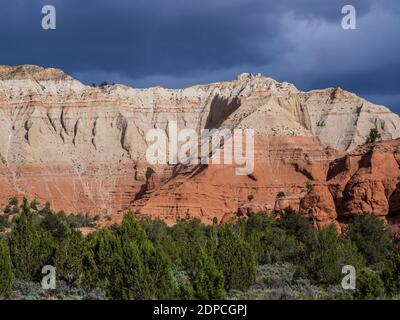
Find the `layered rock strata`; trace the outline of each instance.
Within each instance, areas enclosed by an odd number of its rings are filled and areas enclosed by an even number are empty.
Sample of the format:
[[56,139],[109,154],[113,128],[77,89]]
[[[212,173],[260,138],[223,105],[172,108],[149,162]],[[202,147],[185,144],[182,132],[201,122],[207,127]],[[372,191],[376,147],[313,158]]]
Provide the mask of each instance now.
[[[314,217],[315,223],[321,225],[334,221],[339,222],[355,212],[373,211],[384,217],[394,215],[398,211],[397,196],[397,140],[371,146],[357,147],[364,144],[371,128],[377,128],[383,140],[392,140],[400,137],[400,119],[386,107],[375,105],[340,88],[333,88],[303,92],[290,83],[280,83],[267,77],[242,74],[234,81],[215,83],[174,90],[162,88],[136,89],[121,85],[88,87],[57,69],[25,65],[16,67],[0,66],[0,205],[4,205],[11,196],[35,198],[42,202],[49,201],[55,209],[71,213],[99,214],[105,220],[118,221],[122,213],[131,208],[144,215],[161,217],[171,223],[182,217],[197,217],[208,223],[215,217],[221,222],[259,210],[279,210],[290,206]],[[173,120],[182,129],[194,129],[199,133],[204,129],[221,129],[250,128],[255,130],[255,171],[250,176],[236,176],[231,165],[173,166],[169,164],[153,166],[146,161],[145,154],[149,144],[146,140],[146,133],[153,128],[166,129]]]

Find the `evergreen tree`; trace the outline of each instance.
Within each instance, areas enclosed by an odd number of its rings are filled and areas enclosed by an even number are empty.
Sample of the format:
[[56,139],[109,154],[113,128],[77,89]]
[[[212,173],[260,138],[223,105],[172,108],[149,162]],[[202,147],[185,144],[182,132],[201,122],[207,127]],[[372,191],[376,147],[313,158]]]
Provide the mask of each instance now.
[[374,143],[376,141],[381,139],[381,135],[378,130],[377,128],[371,128],[368,136],[366,140],[366,143]]
[[311,221],[307,218],[298,213],[289,209],[285,211],[285,213],[277,225],[282,228],[286,231],[288,235],[292,235],[299,241],[307,245],[312,245],[316,240],[316,231],[313,227]]
[[376,299],[384,296],[384,285],[378,273],[368,268],[364,268],[359,272],[357,273],[356,288],[355,296],[357,299],[370,300]]
[[267,231],[268,230],[276,225],[272,215],[267,213],[268,212],[262,212],[254,214],[253,214],[249,216],[248,220],[246,222],[246,235],[249,236],[255,233]]
[[155,248],[148,238],[145,231],[135,219],[132,213],[128,213],[124,218],[121,226],[113,228],[115,230],[106,229],[102,229],[92,234],[88,238],[84,257],[85,283],[104,289],[112,299],[165,299],[176,294],[176,290],[175,283],[172,276],[171,267],[168,259],[159,248]]
[[65,220],[62,220],[60,216],[56,214],[49,209],[49,210],[44,210],[43,215],[43,217],[41,223],[42,228],[43,228],[52,235],[53,238],[59,242],[66,238],[70,230]]
[[286,231],[280,228],[272,226],[264,231],[253,232],[246,238],[256,255],[258,264],[262,265],[266,264],[283,263],[288,263],[297,264],[302,262],[302,258],[305,254],[306,249],[304,244],[296,239],[293,235],[288,235]]
[[156,242],[163,238],[167,236],[168,232],[168,228],[164,221],[160,219],[144,219],[140,221],[140,226],[144,229],[148,237],[152,242]]
[[362,256],[358,253],[357,249],[351,241],[341,238],[337,233],[333,225],[321,229],[317,233],[316,243],[311,247],[307,248],[308,257],[305,262],[305,266],[309,279],[318,284],[335,284],[339,283],[343,276],[341,272],[344,265],[353,265],[358,271],[364,264]]
[[398,253],[394,255],[393,254],[392,258],[386,261],[382,261],[379,265],[376,266],[379,271],[380,276],[384,284],[385,290],[387,295],[391,296],[400,295],[400,254]]
[[194,292],[191,280],[186,272],[181,270],[176,270],[174,273],[175,284],[176,290],[175,298],[179,300],[193,300],[195,295],[194,296]]
[[198,252],[197,258],[195,264],[195,268],[192,273],[191,278],[193,286],[194,291],[194,295],[196,299],[205,300],[219,300],[225,298],[224,281],[223,275],[217,268],[212,258],[209,256],[204,248],[200,248],[197,252]]
[[15,220],[12,231],[10,235],[10,251],[14,273],[17,279],[25,281],[32,281],[39,278],[42,267],[49,264],[53,266],[53,257],[56,244],[50,234],[45,230],[40,227],[37,219],[31,211],[28,200],[24,199],[20,214]]
[[224,276],[224,286],[227,291],[234,289],[245,291],[254,283],[256,275],[256,261],[252,249],[249,244],[233,232],[232,226],[228,225],[223,225],[219,231],[217,248],[215,254],[215,258],[218,269],[222,271]]
[[82,253],[84,249],[84,239],[81,233],[74,231],[70,231],[66,238],[62,241],[57,249],[55,256],[55,264],[58,278],[65,281],[71,285],[79,285],[81,281],[83,274]]
[[11,294],[12,284],[13,278],[11,261],[8,244],[0,237],[0,297],[9,298]]
[[363,255],[369,265],[373,265],[382,261],[386,261],[390,258],[394,251],[393,243],[388,230],[383,221],[373,214],[356,215],[349,224],[346,234],[349,239],[356,245],[358,249]]
[[154,292],[154,288],[150,280],[151,275],[148,268],[144,264],[138,245],[134,240],[130,240],[122,242],[122,257],[121,264],[118,269],[118,283],[121,289],[117,296],[118,298],[125,299],[133,299],[137,300],[150,299],[156,299]]
[[111,230],[104,228],[97,231],[89,235],[86,240],[86,245],[84,249],[83,259],[84,283],[92,287],[96,287],[105,290],[110,298],[122,298],[120,292],[122,286],[120,273],[123,272],[120,270],[122,263],[122,251],[119,240]]
[[[129,212],[124,218],[118,233],[123,246],[126,244],[130,244],[127,248],[123,247],[128,252],[133,251],[133,246],[138,249],[139,259],[138,263],[141,263],[140,276],[141,283],[139,288],[143,293],[136,298],[145,299],[162,299],[175,294],[175,290],[170,261],[163,251],[161,247],[156,244],[154,246],[148,238],[145,231],[136,220],[131,212]],[[132,252],[132,255],[124,254],[134,259],[135,257]]]
[[208,246],[210,239],[209,234],[207,234],[207,229],[197,218],[189,221],[180,221],[169,230],[169,234],[172,239],[173,246],[171,243],[164,243],[167,247],[167,251],[173,254],[172,258],[175,260],[178,265],[187,270],[193,269],[196,258],[196,249],[200,246]]

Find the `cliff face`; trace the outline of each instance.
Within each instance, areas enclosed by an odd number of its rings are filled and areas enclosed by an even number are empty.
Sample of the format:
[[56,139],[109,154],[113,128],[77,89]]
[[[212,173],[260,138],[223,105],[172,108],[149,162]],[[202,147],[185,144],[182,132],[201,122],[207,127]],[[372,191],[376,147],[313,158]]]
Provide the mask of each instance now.
[[[377,154],[378,145],[371,151],[356,149],[357,145],[363,144],[371,128],[377,128],[385,141],[400,137],[400,119],[385,107],[375,105],[339,88],[302,92],[289,83],[280,83],[266,77],[243,74],[236,81],[215,83],[176,90],[161,88],[135,89],[120,85],[105,86],[101,88],[87,87],[57,69],[46,69],[34,66],[4,67],[0,68],[0,204],[4,205],[11,195],[26,196],[49,202],[57,209],[67,212],[112,215],[117,222],[122,212],[131,207],[144,214],[161,216],[172,222],[179,217],[199,217],[207,223],[214,217],[223,220],[259,209],[280,209],[290,204],[317,217],[316,222],[323,224],[360,209],[372,209],[382,215],[397,207],[396,201],[388,200],[387,204],[378,199],[396,192],[388,181],[389,177],[397,181],[397,171],[393,171],[394,150],[380,152],[383,161],[391,161],[385,177],[383,173],[378,174],[385,181],[374,185],[367,181],[367,171],[384,170],[375,166],[377,160],[369,161],[371,169],[353,164],[346,165],[346,161],[357,163],[359,157],[367,159],[369,153]],[[179,129],[192,128],[199,132],[205,128],[253,128],[256,134],[256,158],[254,175],[241,177],[231,173],[233,166],[150,166],[145,159],[147,144],[144,136],[152,128],[166,129],[171,121],[176,121]],[[276,200],[276,194],[282,190],[286,196]],[[360,179],[364,181],[363,187],[358,186]]]
[[[173,177],[157,189],[145,195],[141,200],[134,202],[135,210],[145,215],[150,214],[162,217],[167,222],[171,223],[178,218],[198,218],[210,224],[215,217],[220,221],[228,221],[240,216],[246,216],[259,211],[283,210],[289,207],[300,210],[300,201],[306,196],[311,185],[326,187],[326,175],[329,169],[330,162],[337,158],[340,153],[332,149],[324,147],[315,137],[257,137],[255,143],[255,167],[253,173],[247,176],[235,175],[235,165],[212,165],[182,166],[178,167]],[[284,196],[278,197],[278,194],[283,192]]]
[[322,227],[328,224],[336,224],[339,229],[353,214],[373,213],[388,221],[394,221],[397,225],[400,215],[400,140],[393,140],[364,146],[347,153],[324,147],[316,138],[300,137],[271,137],[264,139],[256,139],[256,163],[254,173],[249,176],[236,176],[233,166],[200,165],[196,166],[180,167],[174,177],[155,190],[151,191],[140,200],[134,202],[135,210],[146,216],[157,216],[172,224],[177,218],[197,218],[209,224],[215,217],[220,221],[227,221],[243,216],[247,216],[260,211],[281,211],[291,208],[312,218],[316,227]]

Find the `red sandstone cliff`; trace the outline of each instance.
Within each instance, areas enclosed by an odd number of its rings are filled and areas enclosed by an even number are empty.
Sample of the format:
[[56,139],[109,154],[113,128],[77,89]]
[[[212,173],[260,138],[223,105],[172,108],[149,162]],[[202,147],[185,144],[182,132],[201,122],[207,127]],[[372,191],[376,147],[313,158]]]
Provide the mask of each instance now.
[[[264,140],[259,139],[256,145],[259,151],[254,172],[251,176],[236,176],[233,166],[198,165],[179,169],[177,174],[166,183],[144,195],[142,199],[134,202],[134,208],[145,215],[161,217],[172,224],[177,218],[198,218],[209,224],[215,216],[221,222],[265,210],[281,211],[289,207],[313,218],[315,225],[319,227],[333,223],[339,225],[346,222],[352,214],[374,213],[387,220],[397,221],[400,216],[400,140],[392,140],[360,147],[349,153],[342,153],[322,146],[317,139],[307,138],[272,137]],[[284,196],[277,196],[282,191]]]

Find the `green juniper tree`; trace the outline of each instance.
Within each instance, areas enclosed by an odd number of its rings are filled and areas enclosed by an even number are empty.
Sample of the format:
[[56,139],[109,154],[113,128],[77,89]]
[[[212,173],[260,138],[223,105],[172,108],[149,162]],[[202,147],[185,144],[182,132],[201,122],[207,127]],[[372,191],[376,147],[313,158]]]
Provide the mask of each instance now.
[[9,298],[11,294],[12,284],[13,278],[11,261],[8,244],[0,237],[0,297]]
[[382,261],[378,268],[380,276],[384,284],[386,294],[390,296],[395,296],[400,294],[400,253],[395,254],[389,259],[385,261]]
[[37,217],[32,213],[28,202],[25,198],[20,210],[20,214],[15,220],[10,237],[10,251],[14,273],[17,279],[25,281],[30,281],[37,280],[40,275],[42,267],[49,264],[53,265],[53,258],[56,244],[50,233],[44,229],[40,227]]
[[254,283],[256,275],[256,261],[251,247],[243,238],[236,234],[231,225],[223,225],[219,231],[218,238],[218,244],[215,253],[215,258],[218,269],[222,271],[225,279],[225,288],[227,291],[234,289],[245,291]]
[[197,252],[197,257],[194,269],[191,275],[192,284],[193,284],[194,295],[196,299],[205,300],[219,300],[225,298],[224,281],[223,274],[217,268],[212,258],[207,253],[205,248],[200,248]]
[[307,248],[307,257],[304,262],[308,278],[315,283],[325,285],[339,284],[343,276],[342,271],[343,266],[348,265],[352,265],[358,270],[364,266],[364,262],[363,257],[359,254],[355,245],[350,241],[339,236],[333,225],[330,225],[317,232],[316,242],[312,246]]
[[371,128],[368,136],[366,140],[366,143],[372,143],[380,139],[381,139],[381,135],[378,130],[377,128]]
[[355,296],[357,299],[370,300],[374,300],[384,296],[384,285],[378,273],[368,268],[363,268],[357,275],[357,282]]
[[164,252],[149,240],[144,230],[136,220],[130,211],[124,218],[121,226],[114,227],[114,230],[106,229],[102,229],[88,236],[87,241],[87,245],[84,256],[85,283],[104,289],[108,293],[109,297],[116,299],[165,299],[175,295],[175,284],[172,274],[170,263]]
[[373,265],[379,263],[379,262],[388,260],[394,252],[394,246],[388,229],[384,222],[376,216],[372,214],[365,214],[361,215],[356,215],[349,224],[346,236],[357,246],[358,250],[362,253],[368,264]]
[[82,253],[84,246],[84,239],[81,233],[76,231],[70,231],[64,240],[62,240],[59,246],[56,251],[55,258],[55,264],[58,278],[67,282],[68,284],[78,286],[82,279],[83,274]]
[[109,229],[103,228],[91,234],[87,237],[83,255],[83,267],[84,273],[83,280],[86,285],[99,288],[105,291],[109,297],[121,298],[120,290],[121,282],[119,278],[121,272],[120,268],[122,264],[122,253],[119,241],[115,234]]
[[166,298],[170,295],[174,295],[175,293],[174,283],[172,275],[171,263],[162,249],[162,247],[152,243],[147,236],[146,232],[135,218],[131,211],[124,218],[120,228],[117,232],[121,240],[123,249],[125,244],[129,244],[127,251],[131,250],[131,246],[137,246],[140,261],[142,268],[138,270],[142,273],[140,275],[141,281],[140,288],[143,292],[143,296],[142,299],[159,299]]

